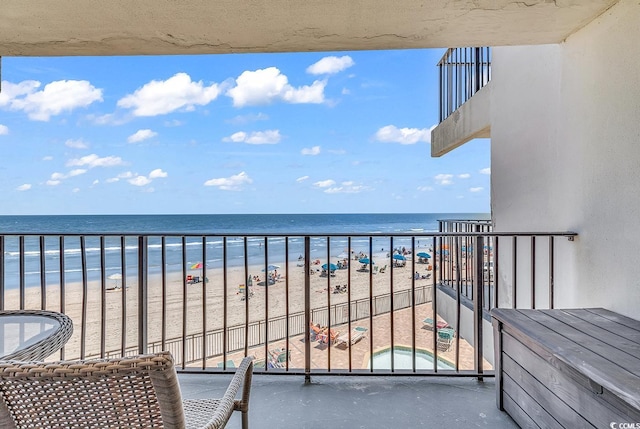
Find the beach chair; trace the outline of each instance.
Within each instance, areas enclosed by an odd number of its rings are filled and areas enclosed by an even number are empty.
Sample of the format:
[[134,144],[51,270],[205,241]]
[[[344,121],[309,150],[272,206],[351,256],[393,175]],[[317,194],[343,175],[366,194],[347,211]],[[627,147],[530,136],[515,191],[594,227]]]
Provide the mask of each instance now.
[[79,361],[39,362],[0,361],[0,428],[102,427],[141,428],[157,427],[188,428],[196,427],[223,428],[235,410],[242,412],[242,429],[248,429],[248,409],[253,367],[252,358],[244,358],[232,378],[223,397],[216,399],[201,399],[183,400],[173,359],[169,352],[141,355],[116,358]]
[[386,271],[387,265],[385,264],[384,266],[380,268],[378,272],[380,273],[384,273]]
[[331,329],[327,332],[326,328],[324,331],[317,336],[319,342],[322,343],[330,345],[335,343],[336,339],[340,334],[340,332],[335,330]]
[[357,326],[351,329],[351,338],[349,341],[349,335],[346,333],[338,336],[335,340],[335,346],[344,346],[345,348],[356,343],[365,337],[368,330],[369,329],[365,327]]
[[455,335],[455,331],[450,328],[437,329],[437,347],[439,351],[445,351],[445,352],[449,350],[453,341]]
[[[430,330],[434,330],[434,321],[432,318],[428,317],[423,320],[423,324],[424,323],[426,328]],[[439,320],[436,323],[436,328],[439,329],[447,328],[449,326],[446,322]]]
[[291,360],[291,350],[286,350],[283,348],[276,348],[278,349],[273,349],[269,351],[269,358],[268,362],[269,368],[286,368],[286,362]]
[[225,364],[225,362],[221,362],[217,363],[217,368],[235,368],[235,364],[233,360],[227,360]]
[[315,324],[312,322],[310,322],[310,339],[311,341],[315,341],[317,340],[317,336],[322,333],[322,329],[319,325]]

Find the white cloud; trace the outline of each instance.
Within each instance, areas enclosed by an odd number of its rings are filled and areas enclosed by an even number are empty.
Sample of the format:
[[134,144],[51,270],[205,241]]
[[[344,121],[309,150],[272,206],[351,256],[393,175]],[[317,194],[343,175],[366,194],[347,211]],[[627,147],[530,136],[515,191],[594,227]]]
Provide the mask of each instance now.
[[5,135],[9,134],[9,128],[7,126],[0,124],[0,135]]
[[434,177],[434,178],[437,184],[442,185],[449,185],[453,183],[452,179],[454,175],[450,174],[439,174]]
[[491,168],[487,167],[489,168],[486,168],[479,170],[480,175],[481,174],[490,175],[491,173]]
[[22,184],[15,189],[18,191],[26,191],[30,189],[31,189],[32,185],[30,184]]
[[329,56],[323,58],[317,62],[313,64],[306,69],[306,72],[314,75],[325,74],[334,74],[344,70],[356,64],[350,56],[335,57],[337,56]]
[[341,155],[343,155],[347,153],[345,149],[329,149],[328,152],[332,154]]
[[87,81],[62,80],[52,82],[44,86],[42,90],[36,90],[42,85],[37,81],[25,81],[15,84],[5,81],[0,96],[0,107],[6,107],[11,110],[22,111],[26,113],[31,120],[47,121],[53,116],[82,107],[86,107],[97,101],[102,101],[102,90],[96,88]]
[[75,170],[71,170],[67,175],[67,177],[72,177],[76,176],[81,175],[87,172],[87,170],[85,169],[73,169]]
[[333,183],[328,186],[323,186],[327,188],[322,192],[330,194],[345,193],[351,194],[355,193],[359,193],[363,191],[369,190],[370,188],[366,186],[357,184],[352,181],[344,181],[339,186],[335,186],[334,187],[335,183]]
[[302,182],[307,180],[311,177],[307,175],[304,176],[302,176],[296,179],[296,182]]
[[161,169],[155,169],[149,173],[149,178],[152,179],[160,178],[164,178],[168,177],[168,173],[165,172]]
[[481,187],[473,187],[468,190],[473,193],[482,191],[485,188]]
[[221,190],[228,190],[237,191],[241,190],[243,185],[247,184],[251,184],[253,181],[244,171],[240,173],[226,178],[216,178],[208,180],[204,183],[204,186],[213,186],[217,187]]
[[244,131],[237,132],[228,137],[223,138],[223,141],[228,142],[243,142],[249,144],[274,144],[278,143],[281,139],[280,130],[266,130],[264,131],[257,131],[249,133],[243,132]]
[[429,191],[433,191],[433,187],[429,186],[419,186],[418,185],[417,190],[423,192]]
[[256,114],[239,115],[226,121],[227,122],[234,125],[244,125],[248,123],[259,121],[268,120],[269,116],[261,112]]
[[459,173],[458,178],[463,179],[467,179],[471,177],[472,176],[468,173],[462,173],[464,174],[460,174]]
[[216,83],[205,87],[202,81],[194,82],[187,73],[178,73],[165,81],[158,81],[154,80],[119,100],[116,104],[120,107],[133,109],[134,116],[155,116],[170,113],[180,109],[193,110],[196,105],[205,105],[216,99],[220,92],[220,87]]
[[260,105],[267,104],[277,101],[282,101],[294,104],[311,103],[318,104],[324,102],[324,89],[326,85],[326,81],[314,81],[311,85],[303,86],[296,88],[290,85],[286,75],[281,74],[280,70],[274,67],[252,71],[244,71],[236,80],[236,86],[227,91],[226,95],[232,98],[234,107],[241,107],[249,105]]
[[72,177],[81,175],[86,173],[88,171],[85,169],[74,169],[66,174],[58,172],[52,173],[50,179],[46,183],[47,185],[52,186],[56,186],[60,184],[63,180]]
[[120,157],[112,156],[102,157],[102,158],[95,154],[91,154],[80,158],[74,159],[69,160],[66,164],[68,166],[87,166],[88,168],[101,167],[111,167],[121,165],[124,163]]
[[130,143],[135,143],[143,141],[156,136],[158,135],[158,133],[153,131],[150,129],[140,129],[133,134],[128,137],[127,141]]
[[352,92],[347,88],[343,88],[341,92],[342,95],[348,95]]
[[149,184],[152,180],[144,176],[140,175],[137,176],[132,178],[128,180],[129,183],[136,186],[144,186]]
[[96,185],[100,183],[101,182],[97,179],[93,181],[92,184],[93,185],[95,186]]
[[77,193],[80,192],[80,188],[77,188],[77,187],[72,190],[73,193]]
[[108,183],[112,183],[117,182],[121,179],[128,179],[134,177],[133,173],[129,171],[118,174],[116,177],[106,179],[105,181]]
[[[168,177],[168,174],[161,169],[155,169],[150,172],[148,176],[134,174],[128,171],[120,174],[116,177],[107,179],[106,182],[111,183],[117,182],[121,179],[125,179],[132,185],[140,187],[145,186],[149,184],[155,179]],[[153,188],[145,190],[149,192],[153,192],[155,190]]]
[[377,131],[375,137],[378,141],[382,142],[399,143],[405,145],[414,144],[420,142],[420,141],[430,143],[431,129],[423,128],[425,129],[409,128],[398,128],[392,124],[381,128]]
[[45,156],[41,159],[44,161],[50,161],[54,159],[52,156]]
[[166,127],[176,127],[180,126],[184,124],[184,122],[176,119],[172,119],[174,120],[166,121],[162,124]]
[[121,125],[129,122],[132,118],[121,116],[123,115],[118,115],[114,113],[107,114],[101,115],[90,114],[86,116],[86,119],[94,124],[99,125]]
[[65,141],[65,146],[76,149],[84,149],[88,148],[88,145],[80,139],[76,140],[69,139]]
[[327,188],[332,186],[336,184],[336,182],[335,181],[331,179],[326,179],[328,180],[319,181],[314,183],[314,186],[321,188]]
[[307,155],[314,156],[320,154],[320,146],[314,146],[310,148],[304,148],[301,150],[301,154],[303,155]]

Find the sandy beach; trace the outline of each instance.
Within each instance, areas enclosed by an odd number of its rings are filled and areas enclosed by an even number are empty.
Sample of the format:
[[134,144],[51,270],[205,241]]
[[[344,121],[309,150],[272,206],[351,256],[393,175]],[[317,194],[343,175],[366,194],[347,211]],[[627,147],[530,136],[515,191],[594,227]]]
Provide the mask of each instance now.
[[[206,332],[252,322],[264,321],[267,317],[271,321],[285,315],[304,311],[305,293],[304,268],[296,261],[280,267],[277,271],[281,277],[274,283],[264,287],[265,274],[260,266],[251,266],[246,274],[243,266],[227,268],[226,275],[222,269],[206,269],[208,281],[184,285],[182,272],[168,273],[166,279],[166,312],[163,319],[162,305],[163,299],[162,277],[158,275],[150,276],[148,283],[148,343],[161,342],[164,325],[166,339],[182,338],[183,332],[188,336],[201,334],[204,330],[203,313],[206,318]],[[84,290],[82,283],[65,284],[64,311],[74,321],[74,334],[65,347],[65,359],[100,356],[102,331],[104,329],[104,349],[106,353],[119,354],[122,348],[122,331],[126,333],[125,348],[136,346],[138,341],[138,286],[136,276],[128,276],[125,282],[127,287],[104,291],[100,281],[89,282]],[[350,269],[337,269],[334,275],[323,276],[320,265],[311,264],[310,295],[311,309],[324,309],[337,304],[346,303],[349,297],[352,303],[369,297],[401,292],[432,285],[432,278],[413,280],[412,263],[408,260],[405,267],[396,268],[384,263],[374,266],[374,275],[367,271],[359,271],[363,265],[352,259]],[[431,315],[430,304],[416,306],[415,322],[410,320],[411,311],[395,312],[394,317],[396,344],[409,330],[407,324],[415,323],[417,332],[422,332],[422,319]],[[385,323],[379,315],[374,319],[376,334],[376,348],[390,342],[388,314]],[[46,285],[46,309],[61,311],[59,285]],[[40,308],[42,294],[40,288],[28,288],[25,292],[25,308]],[[20,290],[6,290],[5,309],[19,308]],[[246,302],[239,290],[239,285],[247,285],[247,276],[258,276],[261,281],[252,281],[253,296]],[[421,276],[427,274],[427,265],[415,263],[415,268]],[[346,286],[351,293],[332,293],[336,285]],[[425,335],[421,345],[428,349],[432,343]],[[113,288],[114,280],[107,280],[103,288]],[[256,356],[263,355],[264,345],[255,349]],[[202,277],[202,272],[191,270],[187,273]],[[369,324],[368,318],[357,323]],[[86,306],[83,313],[83,297]],[[386,270],[379,272],[385,264]]]

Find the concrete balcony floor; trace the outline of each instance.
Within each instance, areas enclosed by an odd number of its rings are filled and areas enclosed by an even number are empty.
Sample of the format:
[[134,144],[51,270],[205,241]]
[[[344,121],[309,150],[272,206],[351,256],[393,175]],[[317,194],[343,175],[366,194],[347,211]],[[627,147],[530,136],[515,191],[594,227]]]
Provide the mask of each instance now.
[[[434,428],[459,427],[512,428],[518,427],[507,414],[496,408],[495,382],[492,377],[480,382],[473,378],[371,376],[313,376],[311,384],[305,386],[303,376],[257,375],[253,377],[250,405],[249,419],[251,429],[354,428]],[[183,398],[222,397],[232,375],[190,374],[179,374]],[[240,413],[235,412],[226,428],[241,428]]]

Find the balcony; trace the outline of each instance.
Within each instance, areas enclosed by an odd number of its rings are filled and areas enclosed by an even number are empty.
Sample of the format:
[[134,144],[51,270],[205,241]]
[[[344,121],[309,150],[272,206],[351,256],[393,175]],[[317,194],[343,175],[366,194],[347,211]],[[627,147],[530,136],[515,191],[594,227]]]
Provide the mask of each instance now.
[[491,49],[487,47],[476,47],[472,48],[449,48],[438,63],[439,72],[440,102],[440,123],[432,132],[432,157],[439,157],[475,138],[485,138],[490,137],[490,115],[491,69]]
[[[554,262],[568,247],[555,244],[573,239],[574,233],[494,233],[487,221],[441,221],[439,231],[396,234],[261,234],[249,236],[206,234],[0,234],[0,288],[2,309],[46,309],[64,312],[74,320],[74,334],[61,353],[50,358],[81,359],[118,356],[169,350],[175,357],[186,398],[214,389],[225,389],[229,374],[244,355],[256,357],[252,418],[257,425],[286,427],[287,422],[309,422],[310,428],[332,419],[379,427],[400,423],[410,428],[423,416],[441,420],[443,426],[454,419],[512,428],[511,419],[495,407],[492,340],[488,311],[500,305],[523,307],[523,296],[532,297],[528,308],[553,308]],[[333,340],[325,344],[309,328],[317,324]],[[500,271],[513,287],[507,292],[495,282]],[[391,397],[398,415],[383,412]]]

